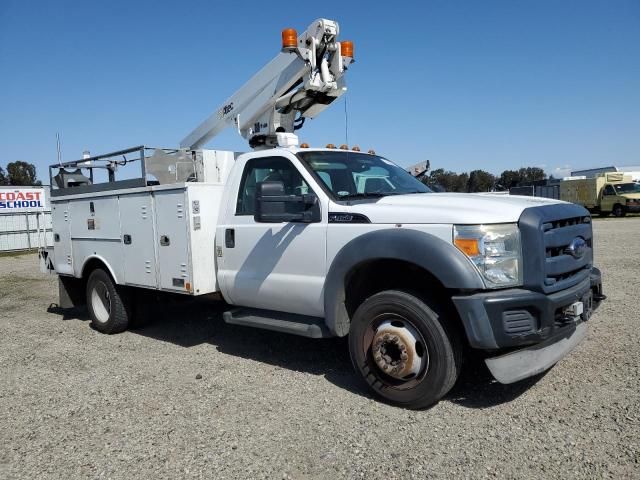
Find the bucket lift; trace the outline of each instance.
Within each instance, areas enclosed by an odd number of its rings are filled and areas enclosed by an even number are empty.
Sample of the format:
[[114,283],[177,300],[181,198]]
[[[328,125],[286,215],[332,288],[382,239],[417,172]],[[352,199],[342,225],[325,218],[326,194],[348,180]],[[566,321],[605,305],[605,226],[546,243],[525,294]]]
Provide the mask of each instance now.
[[305,119],[315,117],[346,91],[344,76],[349,66],[354,61],[352,41],[337,42],[339,27],[337,22],[325,19],[317,19],[299,37],[294,29],[282,30],[282,51],[230,97],[208,118],[180,142],[180,147],[192,150],[200,148],[227,127],[235,126],[241,135],[248,141],[251,148],[261,148],[297,145],[297,138],[293,133],[304,124]]

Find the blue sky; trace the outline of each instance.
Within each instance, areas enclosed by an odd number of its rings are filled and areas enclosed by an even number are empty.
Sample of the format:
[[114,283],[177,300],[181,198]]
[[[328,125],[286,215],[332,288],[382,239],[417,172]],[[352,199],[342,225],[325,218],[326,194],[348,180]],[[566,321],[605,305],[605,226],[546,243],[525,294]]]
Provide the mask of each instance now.
[[[19,159],[37,164],[40,179],[46,177],[46,165],[55,162],[55,132],[61,133],[64,160],[77,159],[85,148],[96,154],[140,144],[173,147],[280,50],[280,29],[291,26],[303,31],[318,16],[339,20],[342,39],[354,40],[356,61],[348,75],[349,143],[373,149],[404,166],[430,158],[432,167],[464,171],[480,168],[496,173],[521,166],[543,166],[548,173],[563,173],[555,169],[640,164],[640,2],[636,0],[568,1],[518,0],[387,2],[284,2],[143,1],[0,1],[0,165]],[[341,101],[301,129],[300,138],[314,146],[345,142],[344,105]],[[207,145],[212,149],[247,150],[245,143],[234,131],[226,131]]]

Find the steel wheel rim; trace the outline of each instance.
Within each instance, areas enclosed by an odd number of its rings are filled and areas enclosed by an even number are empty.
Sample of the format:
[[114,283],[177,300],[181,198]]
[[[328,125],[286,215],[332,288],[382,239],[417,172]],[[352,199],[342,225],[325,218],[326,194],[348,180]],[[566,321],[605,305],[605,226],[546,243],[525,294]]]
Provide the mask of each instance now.
[[109,291],[105,283],[100,281],[99,281],[94,284],[91,294],[91,300],[92,308],[96,321],[101,323],[105,323],[109,320],[111,309],[111,301]]
[[424,378],[429,369],[429,354],[425,338],[414,323],[401,315],[387,313],[377,316],[370,324],[364,335],[363,349],[368,362],[379,378],[386,386],[402,390],[412,388]]

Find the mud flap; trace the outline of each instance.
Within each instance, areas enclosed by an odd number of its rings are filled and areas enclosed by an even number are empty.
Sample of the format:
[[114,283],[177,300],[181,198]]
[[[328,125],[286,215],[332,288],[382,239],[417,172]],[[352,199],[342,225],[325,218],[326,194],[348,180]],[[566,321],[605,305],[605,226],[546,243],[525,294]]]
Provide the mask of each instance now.
[[85,282],[78,278],[63,276],[58,276],[59,294],[59,307],[65,309],[78,307],[86,305]]

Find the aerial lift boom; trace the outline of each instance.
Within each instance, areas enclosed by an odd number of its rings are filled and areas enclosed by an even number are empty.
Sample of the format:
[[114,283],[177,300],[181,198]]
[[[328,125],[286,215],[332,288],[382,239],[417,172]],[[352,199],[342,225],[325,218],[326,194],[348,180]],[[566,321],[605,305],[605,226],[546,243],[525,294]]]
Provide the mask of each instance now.
[[353,60],[353,44],[348,41],[336,42],[340,27],[337,22],[325,19],[318,19],[311,24],[299,37],[294,29],[285,29],[282,33],[283,46],[281,52],[229,98],[208,118],[182,140],[180,146],[187,149],[200,148],[227,127],[234,125],[252,148],[269,147],[297,141],[293,133],[302,126],[306,118],[314,118],[347,90],[343,76]]

